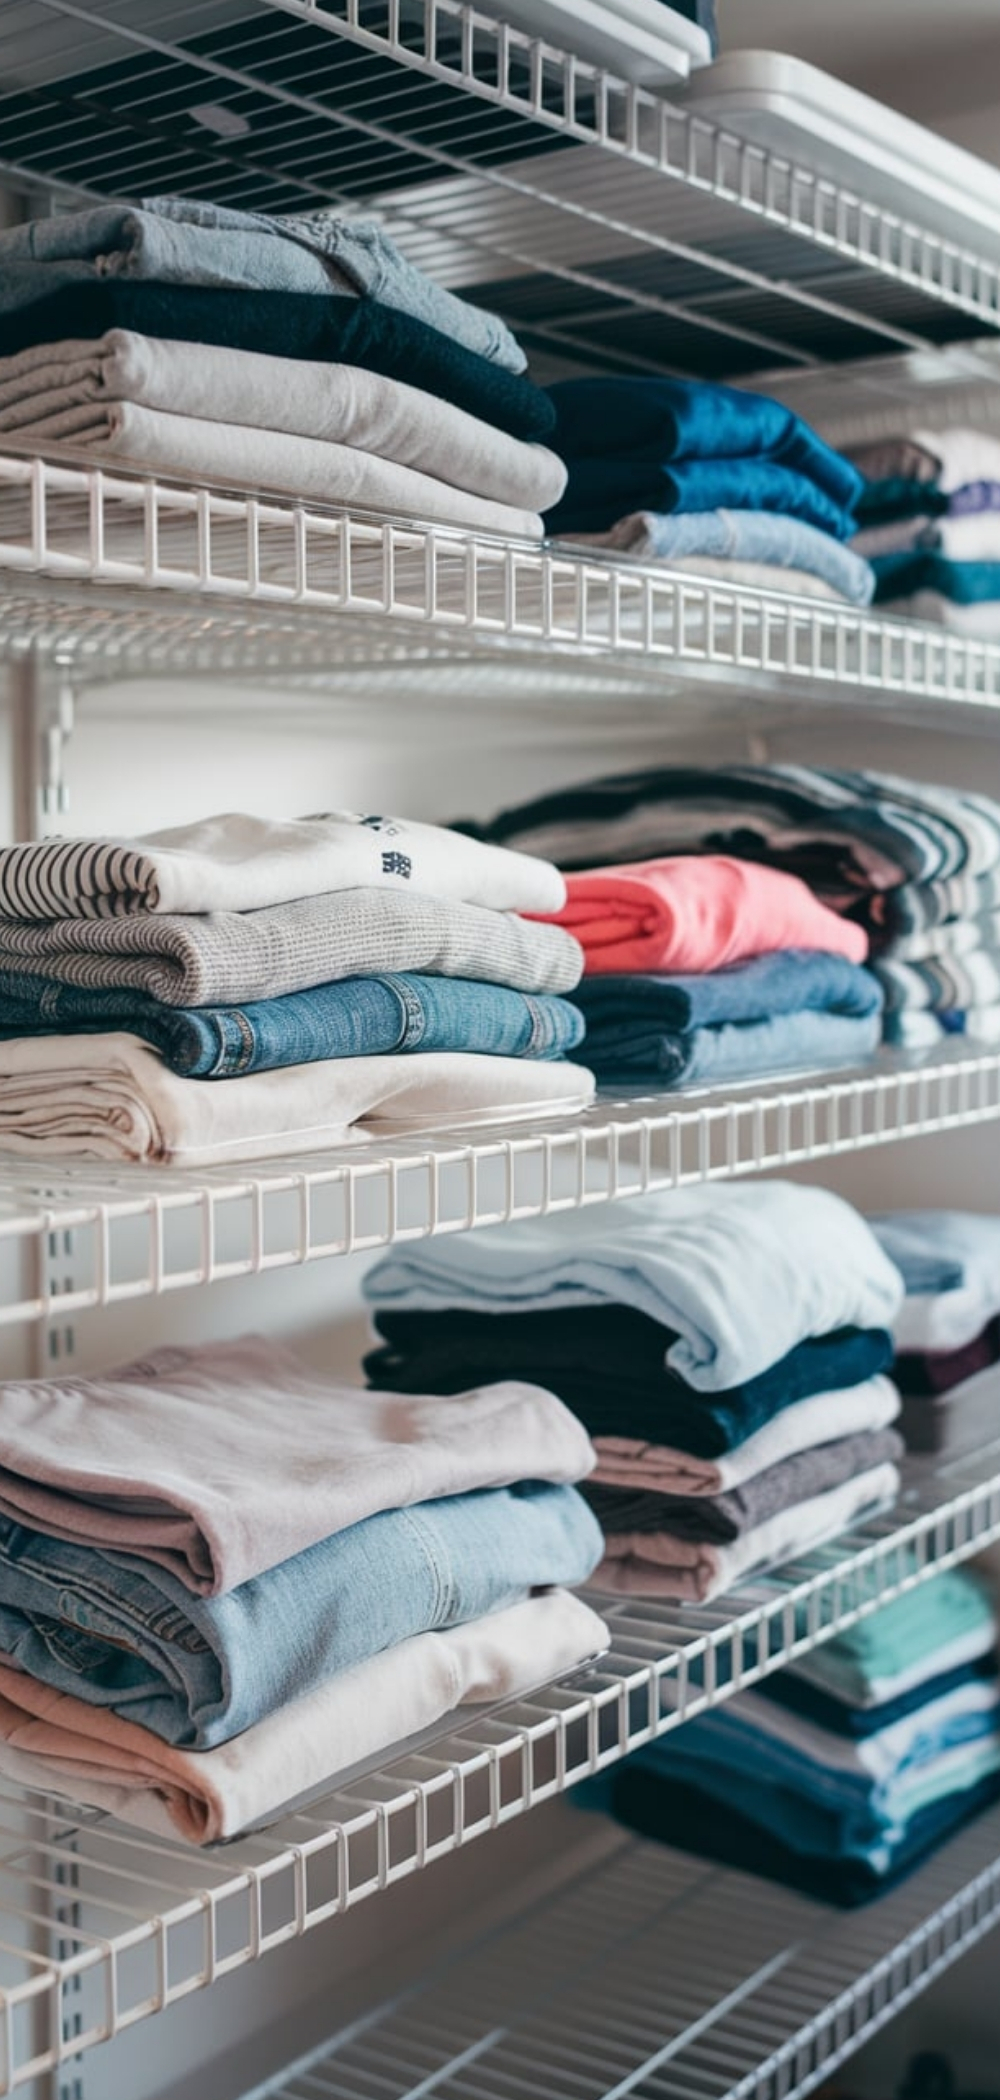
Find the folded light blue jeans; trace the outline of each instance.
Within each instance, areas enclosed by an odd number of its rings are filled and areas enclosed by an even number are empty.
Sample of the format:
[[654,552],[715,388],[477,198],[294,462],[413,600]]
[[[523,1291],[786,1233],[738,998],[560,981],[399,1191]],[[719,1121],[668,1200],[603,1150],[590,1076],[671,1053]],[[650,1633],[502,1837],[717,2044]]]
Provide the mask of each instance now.
[[221,1079],[318,1060],[420,1051],[465,1051],[546,1061],[560,1058],[582,1041],[585,1022],[575,1006],[557,996],[528,994],[482,982],[405,973],[342,980],[295,993],[236,1006],[174,1009],[139,991],[86,989],[0,968],[0,1039],[58,1032],[101,1033],[123,1028],[153,1044],[173,1071],[188,1078]]
[[589,1029],[582,1058],[602,1085],[635,1084],[647,1078],[670,1085],[725,1084],[789,1072],[845,1068],[871,1058],[881,1041],[881,1014],[856,1017],[804,1010],[759,1022],[719,1024],[678,1033],[647,1026]]
[[143,200],[141,209],[110,204],[30,222],[0,234],[0,314],[68,285],[113,276],[192,286],[224,286],[310,294],[345,292],[341,277],[367,299],[409,314],[511,372],[522,373],[528,360],[513,336],[498,317],[451,294],[410,263],[374,222],[317,215],[302,219],[273,217],[192,200],[166,197]]
[[571,1487],[526,1483],[388,1511],[360,1522],[219,1597],[199,1598],[162,1568],[133,1556],[81,1548],[0,1519],[0,1649],[38,1680],[142,1724],[171,1744],[203,1749],[224,1742],[336,1673],[420,1632],[452,1627],[513,1603],[532,1589],[585,1582],[603,1551],[599,1525],[581,1496]]

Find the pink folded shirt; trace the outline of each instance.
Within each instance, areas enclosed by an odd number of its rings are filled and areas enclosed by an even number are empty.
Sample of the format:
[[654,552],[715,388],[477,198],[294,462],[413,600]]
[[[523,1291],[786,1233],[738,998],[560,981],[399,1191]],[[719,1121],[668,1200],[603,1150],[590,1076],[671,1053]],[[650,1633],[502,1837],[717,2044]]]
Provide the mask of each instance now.
[[546,919],[571,931],[585,948],[585,974],[669,972],[700,975],[769,952],[785,949],[820,950],[862,963],[869,947],[865,931],[824,906],[797,876],[721,855],[666,858],[567,875],[567,905]]

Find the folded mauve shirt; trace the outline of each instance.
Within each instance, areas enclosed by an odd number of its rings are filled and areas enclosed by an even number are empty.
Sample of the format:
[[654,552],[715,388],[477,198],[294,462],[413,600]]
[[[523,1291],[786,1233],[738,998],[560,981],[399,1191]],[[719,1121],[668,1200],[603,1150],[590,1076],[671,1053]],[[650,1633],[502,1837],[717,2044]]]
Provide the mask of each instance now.
[[580,1480],[593,1466],[593,1451],[582,1425],[551,1393],[510,1382],[452,1398],[369,1393],[316,1374],[287,1349],[261,1337],[195,1347],[167,1347],[99,1377],[7,1381],[0,1385],[0,1515],[74,1544],[121,1551],[164,1567],[189,1589],[204,1596],[219,1594],[379,1510],[514,1482],[524,1476],[564,1483]]
[[705,1392],[694,1389],[664,1362],[664,1351],[675,1338],[657,1320],[628,1306],[608,1304],[539,1312],[407,1311],[378,1308],[374,1327],[385,1343],[365,1357],[364,1371],[374,1385],[397,1391],[451,1393],[506,1377],[536,1381],[560,1395],[603,1449],[641,1438],[643,1450],[670,1445],[688,1470],[708,1482],[700,1491],[711,1493],[729,1482],[727,1454],[738,1455],[756,1435],[820,1396],[836,1435],[860,1425],[851,1417],[843,1431],[836,1426],[848,1393],[877,1378],[892,1362],[892,1340],[885,1331],[849,1327],[801,1342],[772,1367],[728,1390]]
[[449,898],[362,886],[247,910],[168,912],[136,911],[125,917],[32,919],[0,916],[0,968],[42,976],[90,990],[131,990],[179,1009],[279,997],[321,984],[388,971],[422,971],[436,976],[477,979],[527,992],[566,992],[578,984],[583,969],[583,949],[563,928]]
[[904,1450],[903,1440],[893,1428],[867,1429],[793,1454],[727,1491],[710,1498],[676,1494],[653,1487],[622,1488],[597,1480],[589,1482],[584,1492],[608,1539],[626,1534],[639,1541],[666,1532],[676,1539],[723,1544],[738,1540],[784,1510],[811,1499],[884,1462],[900,1460]]
[[885,1376],[875,1376],[841,1389],[817,1392],[780,1409],[763,1426],[729,1451],[711,1460],[663,1443],[622,1436],[602,1436],[596,1441],[597,1461],[593,1481],[615,1488],[684,1498],[724,1496],[799,1453],[859,1434],[889,1427],[899,1417],[901,1402],[895,1387]]
[[339,1058],[244,1075],[236,1085],[212,1086],[173,1074],[150,1047],[127,1033],[96,1036],[45,1036],[0,1043],[0,1149],[33,1158],[65,1156],[197,1166],[320,1152],[332,1145],[413,1130],[454,1130],[495,1121],[579,1112],[593,1101],[594,1077],[575,1064],[457,1053]]
[[276,1819],[289,1802],[331,1786],[341,1773],[440,1720],[464,1703],[482,1706],[510,1699],[579,1667],[607,1647],[607,1628],[580,1598],[556,1588],[458,1627],[418,1634],[326,1681],[214,1751],[182,1750],[164,1743],[147,1728],[50,1687],[0,1663],[0,1772],[17,1783],[82,1802],[160,1835],[207,1845]]
[[721,856],[705,855],[612,866],[568,876],[566,905],[545,917],[572,932],[585,949],[585,974],[663,972],[693,973],[713,972],[753,956],[782,949],[822,950],[861,964],[869,947],[864,931],[821,904],[801,880],[765,866]]
[[100,338],[113,328],[135,331],[152,338],[253,351],[285,359],[354,365],[407,382],[523,439],[546,439],[555,427],[555,410],[544,391],[421,320],[371,300],[300,293],[106,278],[39,295],[15,311],[0,315],[0,357],[10,356],[32,346],[67,340]]

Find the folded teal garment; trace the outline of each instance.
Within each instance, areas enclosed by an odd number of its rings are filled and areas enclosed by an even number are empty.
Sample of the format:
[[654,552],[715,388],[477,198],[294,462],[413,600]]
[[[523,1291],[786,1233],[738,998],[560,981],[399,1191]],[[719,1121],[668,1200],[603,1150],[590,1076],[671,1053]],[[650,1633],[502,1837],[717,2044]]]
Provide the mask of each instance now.
[[882,603],[909,598],[922,591],[933,591],[958,606],[1000,602],[1000,561],[957,561],[929,551],[909,551],[876,557],[872,563],[875,574],[875,602]]
[[851,508],[839,503],[806,474],[765,457],[658,460],[650,455],[609,454],[601,457],[570,459],[568,488],[559,505],[545,515],[549,533],[603,532],[625,514],[637,511],[664,512],[763,511],[802,521],[845,541],[857,530]]
[[578,378],[557,383],[548,390],[558,416],[555,449],[567,460],[604,455],[639,454],[664,460],[770,458],[810,478],[840,506],[851,507],[864,486],[862,474],[794,413],[769,397],[718,384],[653,377]]
[[[903,1594],[789,1667],[853,1705],[868,1706],[886,1695],[882,1687],[912,1673],[929,1677],[940,1667],[938,1656],[959,1640],[982,1634],[984,1646],[988,1646],[995,1626],[993,1605],[986,1584],[971,1570],[962,1568],[947,1570]],[[918,1564],[911,1555],[913,1572]]]
[[951,498],[941,492],[936,482],[901,476],[895,476],[875,481],[865,481],[855,504],[857,527],[861,530],[913,517],[944,514],[949,510]]

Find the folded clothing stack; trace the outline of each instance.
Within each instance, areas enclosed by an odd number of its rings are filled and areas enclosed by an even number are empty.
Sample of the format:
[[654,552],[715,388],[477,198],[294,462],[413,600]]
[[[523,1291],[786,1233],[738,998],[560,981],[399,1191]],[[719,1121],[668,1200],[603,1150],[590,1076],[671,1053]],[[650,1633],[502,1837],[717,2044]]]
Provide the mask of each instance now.
[[586,1490],[606,1535],[598,1587],[697,1602],[712,1598],[760,1567],[794,1556],[846,1528],[864,1512],[892,1501],[899,1486],[898,1395],[883,1374],[892,1358],[889,1328],[903,1296],[900,1277],[857,1212],[828,1191],[769,1181],[671,1191],[637,1202],[610,1219],[588,1211],[395,1249],[370,1271],[365,1284],[381,1343],[365,1360],[372,1383],[389,1390],[455,1392],[471,1381],[526,1376],[559,1395],[597,1441],[598,1466]]
[[875,583],[868,562],[843,544],[855,532],[853,505],[863,485],[860,473],[787,408],[765,397],[715,384],[656,378],[600,378],[562,381],[548,390],[558,418],[553,443],[570,469],[566,493],[546,515],[551,533],[728,580],[867,605]]
[[855,551],[869,558],[875,575],[875,600],[900,612],[945,626],[956,632],[980,639],[1000,639],[1000,439],[974,429],[957,427],[938,431],[921,431],[856,449],[851,456],[867,478],[857,508],[858,533],[853,543]]
[[559,905],[566,887],[554,867],[429,825],[386,816],[336,812],[289,822],[229,813],[129,841],[56,839],[0,849],[0,1150],[191,1164],[315,1151],[375,1128],[417,1129],[583,1109],[593,1096],[592,1076],[563,1057],[583,1035],[583,1017],[560,994],[573,988],[582,970],[582,952],[569,934],[521,915]]
[[539,798],[471,829],[480,837],[546,855],[568,871],[606,863],[644,862],[654,855],[731,854],[799,876],[821,902],[867,930],[873,954],[870,965],[884,995],[883,1039],[910,1048],[932,1047],[952,1033],[991,1043],[1000,1040],[1000,803],[988,797],[871,772],[800,766],[747,764],[713,767],[664,767],[592,780]]
[[902,1431],[910,1450],[958,1456],[983,1449],[1000,1439],[1000,1218],[976,1213],[924,1211],[889,1214],[869,1219],[874,1233],[903,1278],[906,1295],[893,1326],[898,1354],[894,1375],[903,1398]]
[[327,214],[301,219],[271,218],[184,199],[152,198],[139,209],[109,205],[38,221],[0,233],[0,441],[53,455],[82,453],[163,476],[279,490],[311,503],[344,504],[507,535],[542,537],[540,512],[559,499],[567,478],[559,457],[539,442],[554,426],[554,413],[544,394],[522,377],[526,359],[503,322],[435,285],[403,257],[376,224]]
[[847,1066],[873,1055],[881,1038],[882,990],[862,963],[869,947],[866,932],[825,907],[796,876],[721,855],[638,862],[569,875],[566,905],[551,920],[572,932],[584,950],[584,978],[575,995],[588,1029],[583,1057],[600,1082],[614,1085],[655,1082],[660,1087],[748,1080],[780,1070]]
[[573,1483],[589,1472],[594,1456],[583,1427],[550,1393],[522,1385],[408,1401],[331,1384],[272,1342],[253,1338],[195,1349],[169,1348],[96,1380],[51,1380],[0,1385],[0,1771],[23,1782],[93,1803],[157,1831],[209,1842],[276,1815],[287,1802],[470,1700],[495,1700],[559,1675],[607,1645],[601,1621],[558,1586],[585,1581],[600,1554],[600,1531]]
[[997,1623],[990,1597],[975,1575],[960,1569],[936,1576],[766,1681],[760,1689],[701,1716],[630,1759],[602,1784],[599,1801],[632,1829],[737,1868],[788,1883],[816,1897],[846,1906],[866,1902],[897,1882],[1000,1791],[1000,1690],[997,1678]]

